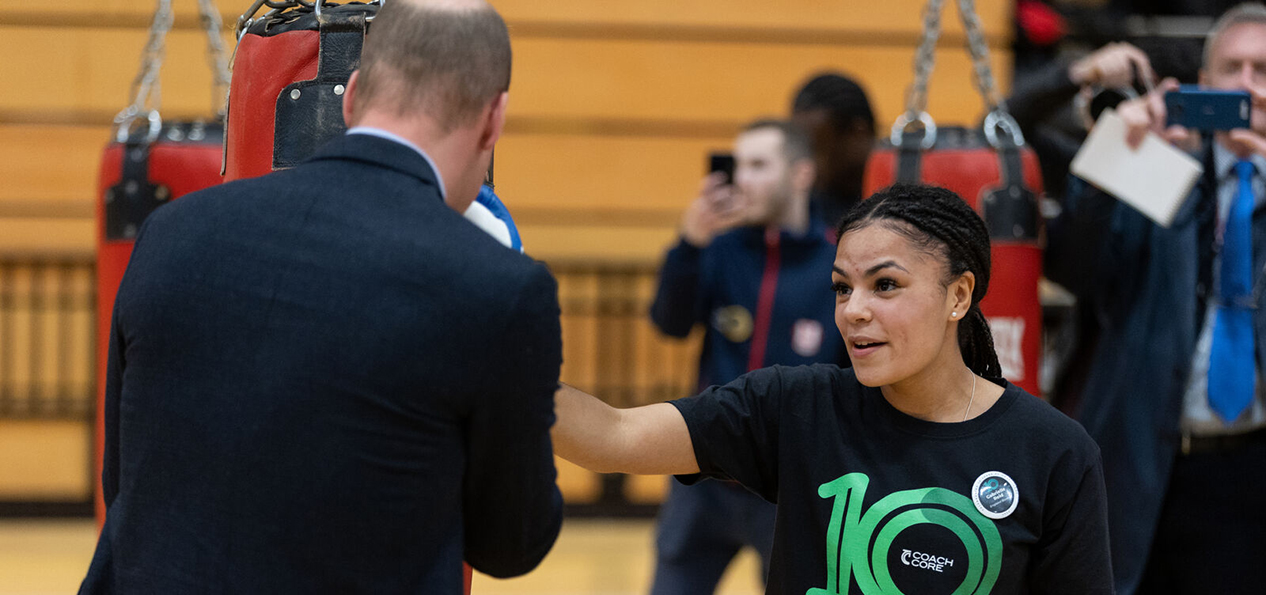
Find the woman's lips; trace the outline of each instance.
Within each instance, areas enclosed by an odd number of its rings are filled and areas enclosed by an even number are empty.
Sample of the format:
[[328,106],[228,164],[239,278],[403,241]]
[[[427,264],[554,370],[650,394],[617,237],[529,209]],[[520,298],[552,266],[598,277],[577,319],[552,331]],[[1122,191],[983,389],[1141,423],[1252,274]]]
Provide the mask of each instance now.
[[858,341],[856,342],[850,342],[851,354],[855,357],[865,357],[871,355],[887,344],[883,342],[869,341]]

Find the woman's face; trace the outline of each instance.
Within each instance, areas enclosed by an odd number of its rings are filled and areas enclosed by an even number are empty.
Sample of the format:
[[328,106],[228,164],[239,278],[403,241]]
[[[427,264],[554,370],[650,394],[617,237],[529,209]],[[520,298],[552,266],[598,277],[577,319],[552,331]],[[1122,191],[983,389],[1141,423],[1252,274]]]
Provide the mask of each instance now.
[[948,264],[940,257],[913,243],[906,237],[891,230],[890,225],[906,225],[898,222],[881,222],[848,232],[840,239],[832,277],[836,298],[835,321],[843,338],[858,380],[871,387],[894,384],[919,375],[936,366],[962,362],[952,321],[961,319],[970,303],[971,289],[970,274],[966,274],[946,287],[944,283]]

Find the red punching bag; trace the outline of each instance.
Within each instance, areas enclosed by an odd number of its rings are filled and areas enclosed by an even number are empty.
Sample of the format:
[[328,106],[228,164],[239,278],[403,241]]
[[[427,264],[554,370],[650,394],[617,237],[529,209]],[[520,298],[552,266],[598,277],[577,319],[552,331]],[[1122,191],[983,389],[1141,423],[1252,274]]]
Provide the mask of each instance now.
[[[109,336],[114,299],[131,255],[136,235],[145,219],[154,209],[185,194],[220,183],[223,131],[219,115],[204,121],[163,121],[159,109],[161,63],[165,49],[165,38],[173,21],[172,0],[160,0],[143,54],[141,68],[132,86],[133,103],[115,116],[115,138],[105,147],[98,180],[97,229],[97,335],[98,393],[96,435],[96,477],[100,478],[104,440],[104,390]],[[208,53],[212,65],[216,103],[220,105],[229,79],[227,62],[220,34],[220,18],[209,0],[199,0],[202,22],[208,36]],[[96,482],[95,513],[99,524],[104,523],[105,512],[100,483]]]
[[930,0],[925,8],[925,28],[915,63],[916,77],[907,98],[907,110],[893,126],[891,138],[873,152],[865,170],[864,195],[896,182],[931,184],[948,188],[969,202],[985,220],[992,241],[992,268],[989,292],[981,305],[992,332],[1003,376],[1032,394],[1040,395],[1039,379],[1042,321],[1039,296],[1042,256],[1039,235],[1038,197],[1043,187],[1036,154],[1024,142],[1018,126],[995,97],[987,47],[971,0],[958,0],[972,58],[976,85],[984,98],[988,112],[982,129],[938,128],[925,110],[927,85],[934,62],[934,50],[940,27],[939,20],[943,0]]
[[238,44],[235,53],[227,119],[224,172],[225,181],[257,176],[296,165],[311,155],[320,145],[345,131],[342,113],[342,96],[351,73],[358,67],[363,39],[382,2],[337,4],[320,1],[267,2],[272,9],[256,19],[255,14],[265,2],[257,0],[238,21]]
[[[234,55],[233,76],[230,86],[225,143],[224,180],[229,181],[262,175],[299,164],[325,142],[346,131],[341,106],[346,83],[359,64],[364,37],[384,0],[365,3],[353,2],[341,5],[321,0],[255,1],[238,20],[238,44]],[[463,564],[465,594],[469,594],[473,570]],[[256,18],[256,13],[266,4],[271,10]]]

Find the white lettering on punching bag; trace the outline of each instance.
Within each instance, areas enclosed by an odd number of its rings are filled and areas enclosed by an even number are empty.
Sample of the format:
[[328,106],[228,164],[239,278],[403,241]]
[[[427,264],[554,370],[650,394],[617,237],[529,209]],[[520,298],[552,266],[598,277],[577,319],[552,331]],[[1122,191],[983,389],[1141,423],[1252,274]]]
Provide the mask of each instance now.
[[1003,376],[1014,382],[1024,380],[1025,376],[1024,354],[1022,348],[1025,325],[1025,319],[1018,317],[993,317],[988,319]]

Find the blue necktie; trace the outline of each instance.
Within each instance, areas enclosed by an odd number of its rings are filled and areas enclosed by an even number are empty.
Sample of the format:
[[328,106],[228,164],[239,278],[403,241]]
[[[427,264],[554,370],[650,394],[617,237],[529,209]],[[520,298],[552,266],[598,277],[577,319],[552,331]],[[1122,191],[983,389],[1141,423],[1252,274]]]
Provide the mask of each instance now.
[[1208,384],[1209,405],[1227,424],[1236,420],[1251,403],[1255,394],[1256,368],[1255,363],[1252,292],[1252,214],[1255,202],[1252,190],[1253,164],[1246,160],[1236,163],[1239,186],[1225,224],[1220,271],[1220,300],[1214,325]]

